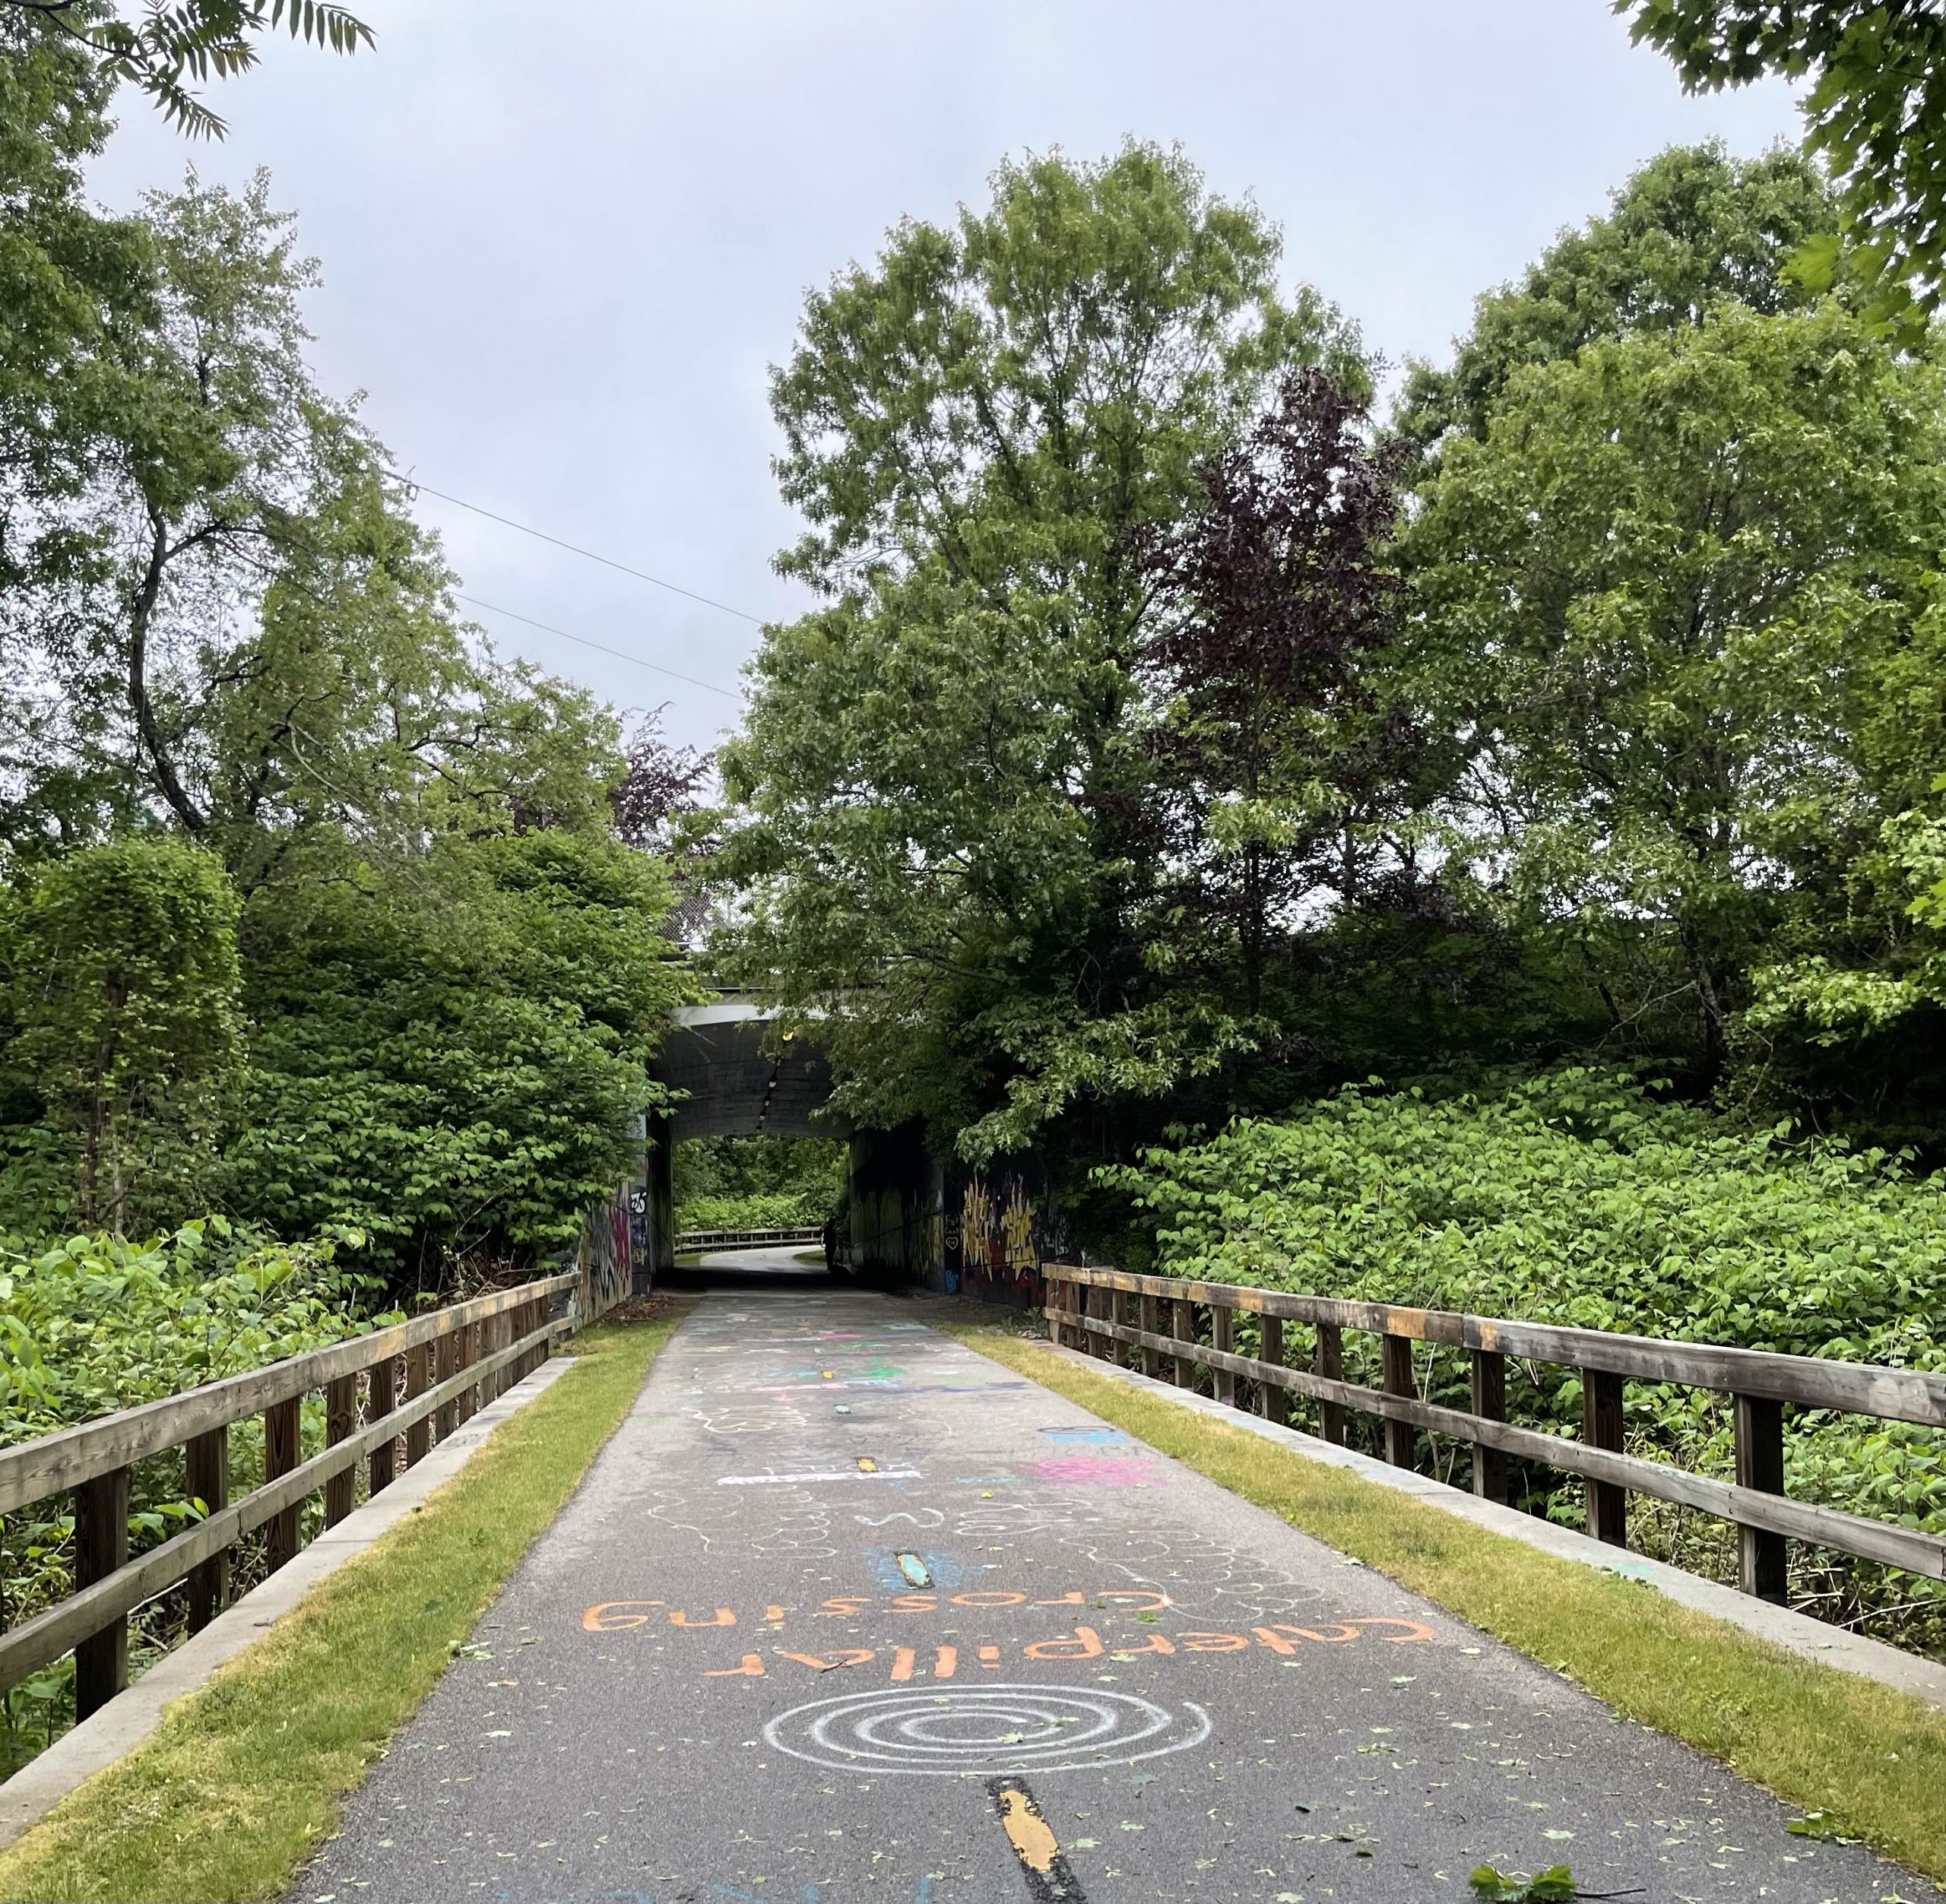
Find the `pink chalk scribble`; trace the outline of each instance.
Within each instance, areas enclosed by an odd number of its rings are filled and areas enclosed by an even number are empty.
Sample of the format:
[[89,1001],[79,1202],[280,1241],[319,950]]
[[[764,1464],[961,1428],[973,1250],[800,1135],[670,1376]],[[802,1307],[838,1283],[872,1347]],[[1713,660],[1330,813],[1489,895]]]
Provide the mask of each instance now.
[[1057,1486],[1097,1486],[1113,1488],[1166,1486],[1156,1465],[1141,1457],[1076,1453],[1033,1462],[1032,1471],[1040,1479]]

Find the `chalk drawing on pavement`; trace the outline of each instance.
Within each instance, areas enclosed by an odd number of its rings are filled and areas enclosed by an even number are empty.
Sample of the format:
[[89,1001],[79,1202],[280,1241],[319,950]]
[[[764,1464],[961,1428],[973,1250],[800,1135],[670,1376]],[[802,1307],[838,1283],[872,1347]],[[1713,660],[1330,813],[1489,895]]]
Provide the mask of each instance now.
[[1044,1481],[1057,1486],[1118,1488],[1166,1487],[1170,1483],[1158,1465],[1139,1456],[1119,1456],[1077,1453],[1032,1462],[1032,1471]]
[[769,1721],[762,1735],[772,1748],[819,1766],[881,1774],[991,1778],[1012,1773],[1051,1773],[1129,1763],[1193,1747],[1210,1736],[1211,1722],[1204,1708],[1190,1702],[1174,1710],[1146,1699],[1094,1688],[1013,1684],[939,1687],[937,1682],[921,1687],[841,1696],[798,1706]]

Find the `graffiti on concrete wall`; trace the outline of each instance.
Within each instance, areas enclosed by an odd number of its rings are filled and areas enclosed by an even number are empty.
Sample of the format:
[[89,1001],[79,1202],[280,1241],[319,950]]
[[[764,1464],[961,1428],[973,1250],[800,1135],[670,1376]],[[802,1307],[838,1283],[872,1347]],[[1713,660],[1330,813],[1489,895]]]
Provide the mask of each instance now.
[[1043,1298],[1039,1264],[1061,1254],[1064,1242],[1061,1224],[1046,1191],[1044,1174],[1032,1159],[1006,1161],[985,1171],[954,1172],[947,1186],[955,1218],[943,1236],[943,1282],[949,1293],[962,1293],[975,1299],[1023,1305],[1038,1304]]
[[645,1200],[641,1181],[632,1179],[589,1209],[575,1253],[576,1266],[583,1277],[584,1304],[590,1315],[599,1315],[632,1292],[635,1265],[645,1259]]

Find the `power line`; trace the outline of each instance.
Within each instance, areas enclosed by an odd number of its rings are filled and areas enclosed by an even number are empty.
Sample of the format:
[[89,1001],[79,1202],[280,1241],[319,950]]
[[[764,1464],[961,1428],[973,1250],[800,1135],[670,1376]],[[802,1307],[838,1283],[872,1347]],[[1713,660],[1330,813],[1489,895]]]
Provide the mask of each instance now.
[[499,615],[573,642],[736,701],[741,696],[720,686],[672,670],[637,656],[613,648],[467,594],[455,593],[455,599],[492,613]]
[[710,598],[486,508],[433,488],[414,476],[394,470],[388,472],[413,491],[420,491],[576,555],[758,626],[763,625],[763,618]]

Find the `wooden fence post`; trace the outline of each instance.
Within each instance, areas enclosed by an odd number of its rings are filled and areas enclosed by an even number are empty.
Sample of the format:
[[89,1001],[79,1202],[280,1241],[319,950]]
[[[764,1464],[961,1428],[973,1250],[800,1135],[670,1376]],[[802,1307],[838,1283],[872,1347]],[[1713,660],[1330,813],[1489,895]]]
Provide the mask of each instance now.
[[[1284,1363],[1282,1319],[1268,1315],[1260,1315],[1260,1342],[1259,1360],[1279,1368]],[[1282,1425],[1288,1424],[1288,1391],[1267,1380],[1260,1383],[1260,1411],[1263,1419]]]
[[[1160,1335],[1163,1333],[1161,1297],[1145,1294],[1139,1297],[1140,1326],[1147,1334]],[[1142,1371],[1152,1378],[1161,1379],[1163,1371],[1163,1355],[1160,1350],[1145,1346],[1141,1352]]]
[[[1409,1398],[1415,1396],[1412,1339],[1387,1332],[1382,1336],[1383,1388],[1387,1394]],[[1407,1469],[1415,1467],[1415,1432],[1411,1424],[1387,1418],[1384,1423],[1384,1443],[1387,1462]]]
[[[433,1386],[434,1347],[430,1342],[407,1350],[406,1355],[406,1397],[408,1401],[423,1394]],[[408,1468],[424,1457],[431,1446],[433,1425],[430,1418],[423,1416],[407,1426],[405,1435],[405,1461]]]
[[[1471,1352],[1472,1413],[1495,1421],[1505,1421],[1505,1356],[1498,1351],[1474,1348]],[[1504,1452],[1475,1442],[1472,1452],[1472,1488],[1477,1497],[1504,1503],[1508,1497],[1507,1458]]]
[[[1620,1452],[1624,1446],[1624,1399],[1622,1377],[1612,1371],[1583,1370],[1583,1440],[1589,1446]],[[1586,1483],[1588,1532],[1598,1540],[1624,1548],[1627,1544],[1627,1490],[1618,1484],[1589,1479]]]
[[[267,1483],[296,1468],[300,1462],[301,1397],[293,1396],[268,1407],[263,1414]],[[265,1525],[266,1571],[275,1571],[295,1557],[299,1548],[300,1504],[295,1503],[272,1516]]]
[[[494,1355],[512,1342],[512,1311],[502,1310],[482,1325],[483,1338],[479,1351],[483,1358]],[[482,1377],[481,1394],[482,1406],[497,1399],[507,1385],[506,1370],[503,1367]]]
[[[1234,1352],[1234,1310],[1221,1303],[1212,1304],[1212,1348],[1221,1353]],[[1219,1367],[1215,1370],[1213,1386],[1215,1400],[1226,1405],[1236,1406],[1236,1377],[1232,1371]]]
[[[1339,1382],[1343,1379],[1342,1331],[1338,1325],[1320,1323],[1315,1326],[1316,1342],[1314,1360],[1314,1371],[1323,1378]],[[1323,1400],[1319,1405],[1320,1438],[1329,1443],[1342,1446],[1346,1441],[1346,1414],[1343,1405]]]
[[[531,1334],[543,1329],[550,1319],[550,1306],[547,1299],[537,1297],[528,1305],[522,1333]],[[542,1367],[550,1354],[551,1342],[544,1340],[531,1350],[523,1361],[523,1377]]]
[[[226,1424],[192,1438],[185,1445],[185,1483],[189,1495],[203,1502],[208,1514],[214,1515],[228,1505],[228,1430]],[[191,1633],[198,1632],[222,1611],[228,1599],[230,1554],[227,1548],[198,1564],[187,1576],[188,1627]]]
[[[439,1386],[460,1373],[460,1331],[451,1328],[437,1339],[434,1386]],[[434,1413],[436,1440],[443,1442],[454,1432],[460,1418],[457,1399],[442,1402]]]
[[[82,1483],[74,1491],[77,1586],[87,1586],[116,1572],[127,1560],[130,1471],[125,1465]],[[76,1712],[78,1722],[99,1709],[128,1685],[128,1626],[125,1614],[80,1643],[74,1647]]]
[[[1735,1396],[1735,1479],[1739,1487],[1780,1495],[1785,1492],[1782,1404],[1778,1401],[1738,1394]],[[1773,1531],[1738,1525],[1740,1586],[1745,1592],[1783,1605],[1788,1598],[1788,1561],[1786,1537]]]
[[[1193,1346],[1199,1339],[1194,1304],[1176,1298],[1171,1303],[1173,1318],[1170,1331],[1175,1341]],[[1174,1380],[1178,1386],[1193,1390],[1196,1386],[1197,1365],[1190,1357],[1179,1355],[1174,1358]]]
[[1044,1268],[1043,1276],[1045,1297],[1044,1306],[1044,1319],[1049,1342],[1056,1347],[1063,1345],[1063,1311],[1068,1285],[1057,1278],[1048,1276]]
[[[368,1411],[370,1419],[376,1422],[391,1412],[397,1405],[397,1373],[395,1360],[389,1357],[372,1367],[369,1373]],[[374,1448],[368,1459],[368,1496],[376,1497],[397,1475],[400,1443],[396,1437]]]
[[[478,1358],[478,1324],[467,1323],[452,1332],[455,1344],[455,1374],[462,1374],[471,1369]],[[478,1385],[470,1384],[461,1389],[457,1402],[457,1421],[461,1424],[470,1419],[478,1407]]]
[[[335,1445],[350,1438],[357,1430],[357,1379],[355,1374],[334,1379],[325,1386],[327,1446]],[[334,1526],[350,1514],[355,1503],[357,1473],[355,1463],[328,1478],[325,1487],[325,1525]]]

